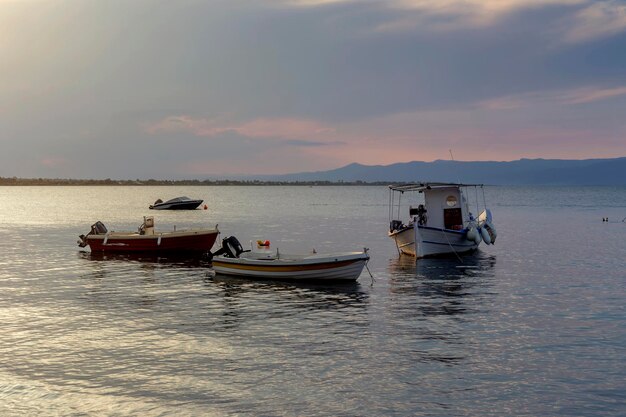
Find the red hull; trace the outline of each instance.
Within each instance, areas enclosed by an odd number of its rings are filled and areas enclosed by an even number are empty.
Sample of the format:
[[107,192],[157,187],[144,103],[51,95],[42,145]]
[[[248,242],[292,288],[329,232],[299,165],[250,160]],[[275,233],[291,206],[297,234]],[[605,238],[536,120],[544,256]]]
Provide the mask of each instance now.
[[91,235],[87,237],[87,243],[93,252],[138,252],[161,253],[192,252],[206,252],[210,250],[217,239],[218,231],[189,231],[191,232],[168,233],[149,235],[141,235],[121,234],[117,235],[113,233],[109,235]]

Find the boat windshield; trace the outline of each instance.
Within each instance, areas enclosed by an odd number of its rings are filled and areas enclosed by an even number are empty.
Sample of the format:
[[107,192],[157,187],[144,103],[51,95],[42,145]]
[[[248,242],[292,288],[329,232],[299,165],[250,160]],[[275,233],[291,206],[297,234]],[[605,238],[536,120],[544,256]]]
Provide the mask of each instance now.
[[179,197],[171,199],[165,202],[168,203],[181,202],[185,201],[189,201],[192,200],[188,197],[185,196]]

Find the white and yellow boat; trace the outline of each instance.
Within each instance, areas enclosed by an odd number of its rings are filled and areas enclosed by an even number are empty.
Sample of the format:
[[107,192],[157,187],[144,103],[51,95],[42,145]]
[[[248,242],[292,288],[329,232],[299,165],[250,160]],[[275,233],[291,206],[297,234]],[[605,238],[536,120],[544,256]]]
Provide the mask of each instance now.
[[301,255],[281,253],[277,250],[271,253],[243,251],[238,241],[233,236],[223,240],[223,248],[213,254],[212,262],[213,268],[217,274],[258,279],[302,281],[356,281],[369,260],[367,250],[360,252],[348,252],[329,254],[320,254],[316,253]]

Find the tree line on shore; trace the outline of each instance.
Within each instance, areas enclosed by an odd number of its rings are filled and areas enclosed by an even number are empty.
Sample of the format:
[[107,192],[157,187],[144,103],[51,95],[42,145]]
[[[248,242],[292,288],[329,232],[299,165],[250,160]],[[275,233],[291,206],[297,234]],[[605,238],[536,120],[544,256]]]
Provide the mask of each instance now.
[[301,185],[305,186],[344,185],[388,185],[388,182],[374,182],[354,181],[350,182],[344,181],[276,181],[254,180],[163,180],[152,179],[144,180],[128,180],[100,179],[61,179],[39,178],[0,177],[0,185],[5,186],[15,185],[16,186],[22,186],[35,185],[40,186],[47,185],[56,186],[60,185],[97,186],[106,185],[139,186],[196,186],[251,185]]

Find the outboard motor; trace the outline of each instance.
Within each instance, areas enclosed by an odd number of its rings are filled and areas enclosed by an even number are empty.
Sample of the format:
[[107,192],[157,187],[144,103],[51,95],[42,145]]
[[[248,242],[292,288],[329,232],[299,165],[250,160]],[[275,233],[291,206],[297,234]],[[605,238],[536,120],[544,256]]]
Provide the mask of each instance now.
[[91,227],[91,231],[86,235],[80,235],[79,238],[80,240],[77,242],[80,247],[84,247],[87,246],[87,237],[91,235],[96,235],[105,234],[109,231],[108,230],[104,224],[100,221],[95,222]]
[[232,236],[225,238],[222,242],[222,246],[225,251],[225,253],[228,257],[237,258],[240,254],[244,252],[244,250],[242,246],[236,237]]
[[97,221],[96,223],[91,226],[91,234],[97,235],[102,234],[106,234],[108,231],[106,227],[101,221]]
[[402,221],[398,220],[392,220],[390,223],[390,232],[393,232],[397,230],[400,230],[405,227],[403,226]]
[[217,251],[210,254],[211,259],[215,256],[224,254],[227,258],[238,258],[241,253],[245,252],[242,246],[236,237],[232,236],[222,239],[222,247]]

